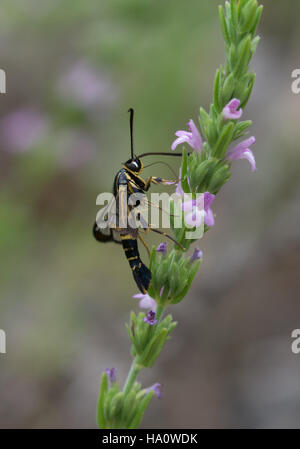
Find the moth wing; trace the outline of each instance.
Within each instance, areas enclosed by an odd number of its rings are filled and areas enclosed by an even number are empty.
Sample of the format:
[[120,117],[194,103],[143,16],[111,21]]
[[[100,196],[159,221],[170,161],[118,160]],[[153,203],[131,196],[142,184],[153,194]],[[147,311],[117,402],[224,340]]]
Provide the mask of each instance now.
[[99,228],[96,222],[95,223],[93,227],[93,234],[96,240],[103,243],[110,242],[114,242],[120,244],[121,242],[120,236],[119,232],[115,230],[108,227],[106,228]]

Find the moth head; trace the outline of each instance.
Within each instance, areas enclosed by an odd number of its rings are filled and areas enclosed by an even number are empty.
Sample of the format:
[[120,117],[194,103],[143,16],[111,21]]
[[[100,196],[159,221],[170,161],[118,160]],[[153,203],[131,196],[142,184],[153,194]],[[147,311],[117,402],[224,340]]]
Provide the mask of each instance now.
[[139,158],[135,157],[134,159],[129,159],[126,163],[125,161],[124,167],[132,172],[139,174],[143,170],[143,166],[142,162]]

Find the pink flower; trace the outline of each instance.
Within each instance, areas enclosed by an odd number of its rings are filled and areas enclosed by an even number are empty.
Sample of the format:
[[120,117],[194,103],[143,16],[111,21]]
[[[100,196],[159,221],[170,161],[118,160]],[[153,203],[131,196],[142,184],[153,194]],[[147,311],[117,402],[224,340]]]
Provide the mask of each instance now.
[[222,112],[223,118],[226,120],[233,120],[240,119],[242,115],[243,112],[242,109],[238,109],[240,105],[240,100],[234,98],[225,106]]
[[159,321],[156,318],[156,313],[152,310],[151,309],[143,319],[143,321],[150,325],[150,326],[154,326]]
[[204,195],[199,196],[196,200],[188,200],[182,204],[182,210],[185,212],[189,212],[185,216],[185,221],[187,225],[192,226],[200,227],[204,218],[204,224],[210,227],[214,225],[214,217],[212,209],[210,207],[214,200],[215,196],[209,192],[205,192]]
[[167,242],[162,242],[164,243],[160,243],[156,249],[156,252],[161,253],[163,255],[165,255],[167,251]]
[[145,309],[150,309],[155,312],[156,310],[157,304],[156,302],[150,295],[146,294],[138,293],[133,296],[133,298],[138,299],[140,299],[139,306],[140,308]]
[[256,140],[254,136],[252,136],[239,144],[234,148],[228,152],[226,158],[230,163],[234,160],[241,159],[247,159],[249,162],[251,166],[251,170],[252,172],[256,170],[256,163],[255,158],[253,152],[248,148],[256,142]]
[[60,164],[64,169],[69,170],[75,170],[87,163],[91,160],[96,153],[96,147],[95,143],[87,133],[79,130],[74,131],[66,129],[67,130],[62,131],[58,137],[57,148],[57,157]]
[[30,107],[24,107],[15,110],[4,117],[1,122],[1,135],[6,149],[11,152],[21,153],[31,149],[43,139],[47,132],[49,124],[47,119],[41,112],[34,108]]
[[200,249],[199,247],[195,247],[194,251],[190,259],[190,263],[194,263],[193,262],[198,260],[203,259],[203,253]]
[[109,106],[115,101],[115,93],[112,85],[108,78],[96,67],[83,60],[79,60],[63,74],[58,83],[58,92],[62,98],[75,104],[85,109],[92,109],[100,106],[106,109]]
[[150,391],[154,391],[154,394],[158,397],[156,398],[160,399],[162,398],[161,385],[160,383],[156,383],[146,389],[146,394],[150,392]]
[[182,130],[177,131],[175,134],[178,138],[174,141],[171,147],[172,151],[174,151],[178,145],[183,143],[185,142],[189,144],[194,150],[201,151],[203,147],[202,139],[200,133],[193,120],[191,119],[187,124],[190,130],[190,132]]

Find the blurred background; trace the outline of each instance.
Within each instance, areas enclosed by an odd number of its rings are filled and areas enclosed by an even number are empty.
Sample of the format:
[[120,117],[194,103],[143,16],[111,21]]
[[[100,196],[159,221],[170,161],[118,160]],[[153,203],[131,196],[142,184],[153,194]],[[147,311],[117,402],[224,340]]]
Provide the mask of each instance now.
[[[218,18],[217,7],[221,0],[163,0],[104,0],[100,1],[68,0],[2,0],[0,10],[0,68],[6,70],[7,93],[0,96],[0,326],[7,334],[7,354],[0,354],[0,428],[95,428],[95,413],[101,373],[106,367],[118,367],[118,379],[123,383],[130,364],[129,343],[124,325],[131,309],[137,310],[136,287],[120,246],[98,244],[92,237],[91,228],[97,211],[96,196],[102,191],[110,191],[114,175],[129,155],[128,107],[136,108],[135,143],[137,153],[169,150],[176,130],[183,129],[190,118],[196,120],[199,106],[209,107],[215,70],[225,59]],[[244,117],[254,121],[250,132],[258,139],[254,149],[258,169],[253,175],[246,160],[234,162],[232,178],[215,200],[216,225],[200,243],[204,256],[204,262],[189,294],[183,302],[170,310],[179,324],[154,369],[143,371],[141,379],[145,387],[159,381],[163,386],[163,400],[153,400],[142,423],[145,428],[163,428],[300,427],[300,356],[291,352],[291,331],[300,327],[299,275],[300,257],[299,109],[300,96],[291,92],[291,71],[299,68],[300,4],[292,0],[264,0],[265,9],[259,31],[262,38],[252,65],[257,74],[256,86]],[[155,166],[144,171],[145,175],[173,176],[167,167]],[[148,243],[157,245],[161,240],[156,236]],[[172,167],[177,171],[178,161],[170,160]]]

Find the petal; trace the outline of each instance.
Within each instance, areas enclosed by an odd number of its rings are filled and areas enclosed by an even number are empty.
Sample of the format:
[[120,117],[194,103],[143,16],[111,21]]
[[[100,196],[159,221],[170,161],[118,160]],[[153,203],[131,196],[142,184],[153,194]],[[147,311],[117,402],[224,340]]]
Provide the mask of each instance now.
[[172,143],[171,150],[174,151],[178,145],[182,143],[187,142],[189,143],[189,137],[185,135],[180,137],[179,137]]
[[181,181],[181,166],[179,169],[179,180],[177,184],[176,190],[175,192],[177,195],[184,196],[184,192],[182,188]]
[[196,200],[188,200],[182,203],[182,211],[188,212],[193,211],[195,211],[197,206]]
[[248,149],[241,154],[240,159],[244,159],[243,158],[248,160],[251,166],[251,170],[252,172],[256,170],[256,163],[255,158],[253,152],[249,149]]
[[141,293],[139,293],[134,295],[133,294],[133,298],[138,299],[142,299],[145,295]]
[[211,192],[205,192],[204,195],[204,209],[207,211],[209,209],[215,198],[215,195],[210,193]]
[[226,158],[230,163],[234,160],[241,159],[247,159],[249,162],[251,166],[251,171],[255,171],[256,169],[256,165],[255,158],[253,152],[248,148],[253,144],[254,144],[256,140],[254,136],[253,136],[248,139],[243,142],[242,142],[234,148],[227,154]]
[[196,150],[202,150],[203,146],[202,138],[200,133],[193,120],[191,119],[187,124],[192,134],[192,139],[191,137],[190,145]]
[[194,212],[190,212],[187,214],[186,214],[184,218],[185,222],[188,226],[195,227],[200,227],[202,223],[203,217],[203,211],[196,209],[196,211]]
[[177,185],[175,193],[180,196],[184,196],[184,192],[185,193],[182,188],[180,180]]
[[175,131],[175,135],[179,137],[186,136],[189,138],[192,137],[192,133],[187,131],[181,130],[180,130],[176,132]]
[[153,298],[148,295],[144,295],[146,296],[139,302],[139,307],[143,309],[150,309],[154,311],[155,312],[157,306],[156,302]]
[[213,213],[212,209],[209,208],[205,213],[204,222],[208,227],[214,226],[215,222]]
[[249,138],[240,143],[230,151],[229,152],[227,158],[229,160],[235,160],[240,158],[239,155],[243,150],[246,150],[252,145],[256,142],[256,140],[254,136],[253,136]]
[[229,120],[235,120],[241,118],[243,112],[242,109],[237,110],[240,105],[240,100],[234,98],[225,106],[222,112],[224,119]]

